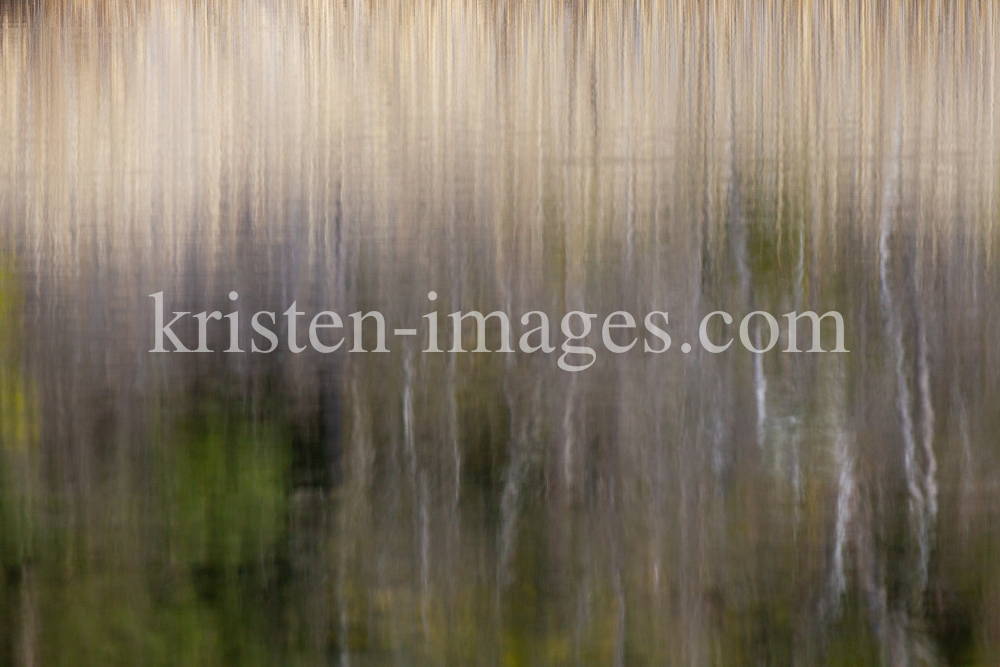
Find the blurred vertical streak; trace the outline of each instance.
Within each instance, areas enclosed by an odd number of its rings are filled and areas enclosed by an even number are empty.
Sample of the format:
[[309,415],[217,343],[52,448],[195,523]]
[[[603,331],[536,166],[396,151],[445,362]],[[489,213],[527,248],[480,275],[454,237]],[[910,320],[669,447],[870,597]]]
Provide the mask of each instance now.
[[[4,608],[38,662],[162,662],[158,647],[189,648],[188,660],[296,663],[793,664],[916,661],[932,635],[953,663],[988,661],[996,652],[1000,590],[994,531],[997,333],[995,256],[998,171],[997,8],[974,0],[894,5],[876,2],[600,2],[549,6],[502,2],[221,2],[103,0],[0,9],[0,243],[19,282],[24,343],[2,361],[6,408],[24,403],[31,419],[3,414],[3,471]],[[397,341],[386,361],[286,353],[283,309],[382,310],[391,326],[419,326],[433,288],[443,311],[507,308],[517,339],[521,313],[548,312],[558,349],[549,355],[426,355]],[[696,345],[697,324],[711,310],[795,312],[822,308],[844,312],[852,355],[786,355],[708,354]],[[269,355],[149,355],[149,293],[164,290],[172,310],[223,310],[229,289],[240,291],[240,314],[276,310],[281,349]],[[673,347],[661,357],[637,349],[618,358],[599,346],[603,315],[668,310]],[[596,365],[579,375],[558,371],[559,317],[576,308],[595,313]],[[173,424],[186,410],[217,421],[200,440]],[[294,453],[288,470],[257,455],[269,447]],[[229,542],[227,557],[208,562],[204,544]],[[834,595],[839,615],[815,613]],[[7,436],[27,423],[34,439]],[[295,585],[279,584],[286,559]]]

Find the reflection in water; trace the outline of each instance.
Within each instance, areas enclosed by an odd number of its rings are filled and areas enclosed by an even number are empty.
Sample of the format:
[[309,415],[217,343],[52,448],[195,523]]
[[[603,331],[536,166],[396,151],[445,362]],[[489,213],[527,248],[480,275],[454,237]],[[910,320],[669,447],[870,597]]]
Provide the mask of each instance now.
[[[0,651],[4,664],[965,664],[993,661],[1000,650],[1000,485],[996,224],[1000,219],[999,18],[992,2],[695,2],[546,4],[494,2],[132,2],[3,4],[0,25]],[[170,310],[230,310],[227,292],[237,289],[242,318],[260,310],[381,310],[392,326],[414,326],[429,309],[560,313],[669,310],[675,345],[693,338],[702,314],[839,309],[848,323],[848,355],[608,354],[583,374],[559,372],[553,355],[425,355],[416,339],[395,339],[392,354],[151,355],[152,293],[163,290]]]

